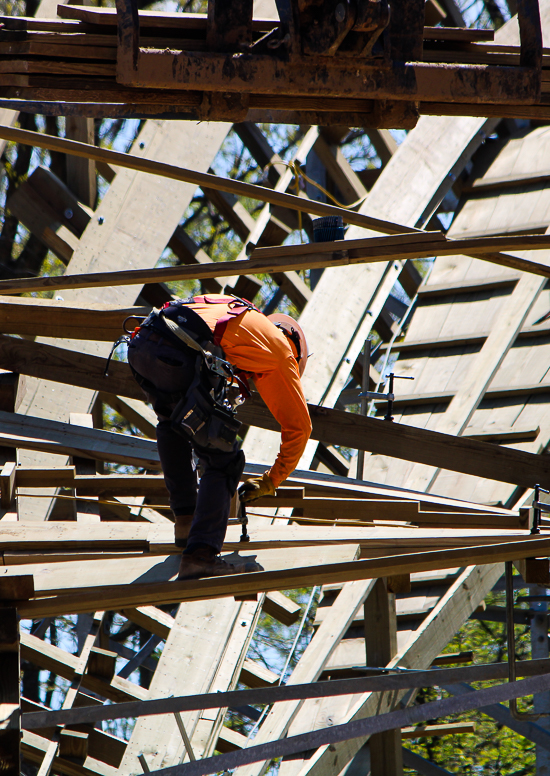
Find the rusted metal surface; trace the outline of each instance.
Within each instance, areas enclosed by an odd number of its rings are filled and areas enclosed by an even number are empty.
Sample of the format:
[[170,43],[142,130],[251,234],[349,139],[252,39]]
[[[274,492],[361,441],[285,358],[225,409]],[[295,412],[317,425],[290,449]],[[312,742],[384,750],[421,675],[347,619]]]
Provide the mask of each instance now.
[[143,88],[164,88],[298,96],[339,97],[373,99],[387,99],[441,102],[532,104],[538,99],[539,89],[538,73],[529,68],[512,68],[493,66],[471,66],[418,64],[386,67],[323,57],[299,57],[285,62],[266,56],[241,55],[197,54],[186,52],[142,50],[136,71],[124,71],[122,83]]
[[229,51],[236,52],[246,50],[252,42],[252,32],[253,0],[208,0],[208,15],[206,39],[208,49],[212,51]]
[[351,0],[307,0],[299,0],[300,32],[302,53],[308,55],[326,54],[324,55],[334,56],[343,41],[354,25],[356,13],[356,4]]
[[393,61],[399,62],[422,61],[423,37],[425,10],[425,0],[391,0],[390,4],[391,10],[391,17],[389,29],[389,34],[391,43],[390,54]]

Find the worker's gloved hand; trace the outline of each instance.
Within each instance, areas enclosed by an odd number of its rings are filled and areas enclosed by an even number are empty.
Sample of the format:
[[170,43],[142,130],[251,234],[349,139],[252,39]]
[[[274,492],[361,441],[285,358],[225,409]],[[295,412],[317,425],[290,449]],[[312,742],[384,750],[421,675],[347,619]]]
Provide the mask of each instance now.
[[240,487],[238,491],[241,501],[247,503],[265,496],[271,496],[275,495],[275,487],[268,473],[266,472],[260,477],[256,477],[249,479]]

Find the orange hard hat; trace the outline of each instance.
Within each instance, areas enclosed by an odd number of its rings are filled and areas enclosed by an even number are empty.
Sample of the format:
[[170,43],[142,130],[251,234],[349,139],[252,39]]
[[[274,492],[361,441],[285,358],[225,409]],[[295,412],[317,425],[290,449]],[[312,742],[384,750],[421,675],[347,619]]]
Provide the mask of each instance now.
[[300,376],[302,376],[305,370],[308,358],[308,351],[307,342],[303,331],[297,322],[291,316],[281,313],[275,313],[267,316],[277,327],[283,331],[290,344],[298,364]]

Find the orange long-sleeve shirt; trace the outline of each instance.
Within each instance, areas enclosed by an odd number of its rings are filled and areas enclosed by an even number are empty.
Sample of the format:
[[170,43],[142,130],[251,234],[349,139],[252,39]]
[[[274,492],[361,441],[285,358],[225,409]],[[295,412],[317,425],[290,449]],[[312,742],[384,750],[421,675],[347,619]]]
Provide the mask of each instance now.
[[[311,433],[311,422],[302,387],[297,363],[287,339],[275,325],[263,314],[254,310],[249,310],[229,320],[220,343],[229,362],[239,369],[251,374],[261,396],[281,427],[281,446],[275,462],[269,471],[269,475],[276,488],[296,468]],[[198,302],[189,305],[203,318],[213,332],[219,319],[228,314],[229,306],[223,303],[206,303]]]

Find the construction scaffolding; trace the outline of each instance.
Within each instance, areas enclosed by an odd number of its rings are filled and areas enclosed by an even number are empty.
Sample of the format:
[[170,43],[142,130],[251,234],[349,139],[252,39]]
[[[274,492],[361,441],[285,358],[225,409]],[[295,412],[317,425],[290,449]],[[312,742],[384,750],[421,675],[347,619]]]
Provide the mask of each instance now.
[[[140,11],[121,1],[112,9],[41,2],[35,17],[1,17],[0,39],[0,140],[67,155],[67,182],[39,164],[10,197],[5,208],[66,267],[63,275],[7,277],[0,281],[0,771],[19,776],[22,757],[41,776],[123,776],[160,771],[166,776],[197,776],[232,771],[238,776],[262,776],[277,757],[280,776],[400,776],[404,767],[426,775],[449,773],[402,746],[403,739],[417,735],[454,735],[461,726],[428,724],[432,719],[479,708],[536,745],[538,776],[550,772],[550,723],[517,711],[515,699],[534,695],[534,715],[550,714],[550,666],[545,595],[550,584],[550,521],[543,503],[550,486],[550,324],[550,186],[547,81],[550,0],[517,2],[518,14],[496,31],[467,29],[454,2],[389,2],[363,3],[319,3],[231,4],[209,2],[208,15]],[[175,581],[180,558],[155,440],[156,418],[124,361],[113,361],[106,376],[105,361],[126,317],[143,314],[171,299],[172,281],[199,281],[204,292],[244,295],[270,313],[285,301],[294,305],[313,355],[302,379],[314,430],[298,468],[276,492],[248,509],[250,541],[243,545],[235,509],[223,553],[258,559],[265,572],[192,581]],[[283,591],[321,587],[313,636],[294,668],[281,677],[248,657],[262,612],[288,627],[305,615]],[[471,616],[504,621],[531,623],[532,659],[478,664],[472,654],[444,655],[448,644]],[[244,246],[236,261],[213,261],[180,224],[198,188]],[[279,448],[279,426],[255,392],[237,413],[245,428],[246,477],[263,472]],[[212,172],[219,149],[232,131],[265,174],[261,185],[225,178]],[[141,117],[141,127],[128,154],[94,146],[93,120],[102,117]],[[63,678],[64,693],[57,704],[45,706],[20,694],[21,663]],[[348,226],[344,242],[288,244],[297,229],[312,236],[312,217],[340,214]],[[351,126],[364,130],[381,163],[378,169],[354,170],[343,153]],[[299,140],[284,163],[258,122],[300,124]],[[65,138],[15,127],[20,112],[67,116]],[[76,652],[50,638],[57,619],[71,617],[78,637]],[[104,405],[130,422],[136,434],[103,429]],[[103,730],[102,721],[137,719],[129,741]],[[492,589],[502,589],[507,568],[508,608],[483,609]],[[442,687],[450,696],[425,705],[414,702],[420,687]],[[513,586],[528,587],[534,603],[513,612]],[[229,727],[230,711],[256,724],[248,737]],[[140,649],[130,649],[116,636],[122,630],[141,629]],[[320,12],[338,21],[337,36],[310,22]],[[175,266],[156,266],[167,247],[179,261]],[[388,129],[410,129],[399,146]],[[474,691],[471,682],[497,680],[493,687]],[[253,217],[244,199],[263,203]],[[96,205],[97,175],[106,191]],[[323,60],[324,87],[315,80]],[[369,361],[370,339],[379,342]]]

